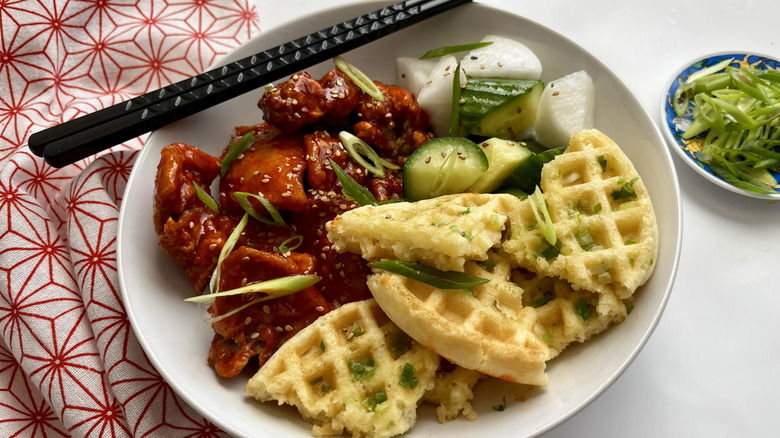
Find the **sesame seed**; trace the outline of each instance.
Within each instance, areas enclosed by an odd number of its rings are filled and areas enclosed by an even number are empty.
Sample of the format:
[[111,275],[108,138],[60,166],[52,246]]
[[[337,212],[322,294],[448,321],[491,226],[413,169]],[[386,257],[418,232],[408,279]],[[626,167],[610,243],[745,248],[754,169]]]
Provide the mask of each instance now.
[[295,81],[297,81],[299,77],[298,74],[296,74],[292,76],[292,80]]
[[344,271],[339,271],[339,275],[343,278],[345,278],[345,276],[346,276]]
[[278,326],[274,328],[276,329],[275,330],[278,332],[282,332],[283,330],[283,328]]
[[242,278],[241,282],[241,286],[245,286],[246,285],[248,280],[247,279],[245,276],[244,278]]
[[333,266],[337,269],[341,269],[343,266],[341,263],[337,263]]
[[391,112],[387,112],[385,115],[386,118],[392,118],[392,114]]
[[497,64],[499,67],[503,67],[504,64],[502,63],[504,62],[498,61]]
[[462,160],[466,160],[468,158],[464,155],[459,155],[458,158]]
[[213,250],[217,248],[217,244],[213,243],[209,245],[209,250]]
[[321,249],[326,252],[329,251],[330,251],[331,247],[329,246],[325,246]]
[[326,309],[322,306],[319,306],[315,307],[315,311],[316,310],[320,312],[324,311]]
[[252,319],[251,317],[246,317],[245,321],[244,319],[244,324],[247,325],[251,323]]
[[260,333],[258,332],[254,332],[250,337],[251,339],[255,339],[259,337],[260,335]]
[[484,70],[486,68],[485,64],[480,64],[479,68]]
[[554,87],[554,82],[550,82],[550,88]]
[[259,175],[260,172],[258,171],[254,171],[253,174],[253,176],[255,176]]
[[296,119],[300,119],[301,117],[301,116],[298,112],[294,112],[293,115],[294,118]]
[[446,66],[445,71],[449,71],[451,67],[450,66]]
[[327,258],[327,254],[325,253],[321,253],[321,258],[324,260],[328,259]]
[[478,58],[477,56],[473,56],[473,54],[470,58],[470,59],[475,60],[479,59]]
[[284,328],[285,331],[289,332],[293,330],[293,327],[290,325],[286,325]]
[[289,192],[285,192],[280,195],[284,198],[288,198],[291,197],[291,193]]
[[193,229],[195,224],[193,223],[195,222],[190,221],[189,224],[188,223],[190,229]]
[[268,183],[270,182],[270,178],[263,178],[261,181],[261,183]]
[[245,154],[241,153],[243,154],[240,154],[237,158],[238,160],[239,158],[239,160],[244,158]]
[[384,217],[387,219],[392,219],[392,215],[390,214],[388,214]]
[[459,104],[465,104],[466,100],[465,102],[465,99],[461,98],[459,101]]
[[264,305],[262,309],[264,313],[269,314],[270,314],[270,307],[268,305]]
[[318,213],[319,218],[320,217],[323,217],[327,214],[323,212],[319,212],[321,213]]
[[430,156],[426,158],[425,161],[426,164],[430,163],[431,159],[431,157]]
[[552,93],[553,96],[557,96],[560,94],[558,93],[560,92],[556,91]]
[[297,99],[293,98],[291,102],[293,106],[294,105],[297,105],[298,103]]
[[242,258],[243,263],[244,262],[247,262],[251,259],[247,256],[246,256]]
[[447,155],[445,151],[442,151],[441,154],[442,157],[446,157],[446,155]]

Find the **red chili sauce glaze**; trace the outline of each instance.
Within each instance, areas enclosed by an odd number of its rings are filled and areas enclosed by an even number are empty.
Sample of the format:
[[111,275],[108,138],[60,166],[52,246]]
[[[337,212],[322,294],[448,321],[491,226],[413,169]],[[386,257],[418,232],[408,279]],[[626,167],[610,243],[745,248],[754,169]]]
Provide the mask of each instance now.
[[[222,248],[244,213],[233,192],[245,192],[262,195],[281,213],[287,226],[269,225],[251,218],[232,251],[222,262],[219,290],[228,290],[256,282],[297,274],[315,274],[322,278],[317,284],[295,294],[257,303],[212,324],[215,333],[207,359],[221,377],[234,377],[256,356],[261,367],[281,344],[320,316],[345,303],[370,298],[365,279],[371,270],[359,255],[335,253],[327,237],[324,225],[340,213],[358,206],[343,195],[341,186],[329,163],[330,158],[379,200],[402,197],[401,171],[385,169],[385,178],[376,177],[352,159],[338,139],[338,131],[349,131],[372,146],[383,159],[401,166],[412,151],[433,136],[428,119],[411,93],[401,88],[376,82],[385,99],[379,102],[363,92],[338,70],[332,70],[318,81],[306,73],[295,74],[287,81],[266,90],[258,104],[265,120],[254,127],[236,127],[235,139],[254,130],[254,142],[238,157],[230,162],[224,175],[220,176],[220,166],[227,150],[218,158],[179,142],[162,149],[155,182],[154,207],[154,224],[161,248],[177,262],[191,279],[196,292],[201,293],[206,290]],[[253,294],[218,297],[208,311],[214,317],[226,314],[253,300]],[[195,184],[207,191],[219,177],[218,211],[214,212],[196,195]],[[301,244],[292,251],[280,252],[280,246],[295,235]],[[256,211],[262,214],[267,212],[260,202],[249,198]]]

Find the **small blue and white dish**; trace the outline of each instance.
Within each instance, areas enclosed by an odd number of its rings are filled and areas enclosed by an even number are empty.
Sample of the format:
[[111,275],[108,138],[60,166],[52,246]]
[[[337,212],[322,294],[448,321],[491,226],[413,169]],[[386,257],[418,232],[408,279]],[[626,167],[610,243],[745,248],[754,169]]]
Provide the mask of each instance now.
[[712,183],[735,193],[755,198],[775,201],[780,200],[780,173],[770,172],[777,184],[774,193],[760,193],[736,186],[717,175],[709,165],[701,160],[702,156],[701,152],[706,132],[685,140],[682,135],[690,125],[693,119],[693,106],[689,105],[688,111],[682,116],[677,115],[673,106],[675,95],[678,89],[692,74],[729,59],[733,59],[729,66],[740,67],[750,67],[758,69],[780,69],[780,61],[767,56],[753,53],[724,52],[707,56],[689,64],[674,76],[670,80],[665,88],[661,109],[663,123],[662,130],[671,147],[683,160],[689,166]]

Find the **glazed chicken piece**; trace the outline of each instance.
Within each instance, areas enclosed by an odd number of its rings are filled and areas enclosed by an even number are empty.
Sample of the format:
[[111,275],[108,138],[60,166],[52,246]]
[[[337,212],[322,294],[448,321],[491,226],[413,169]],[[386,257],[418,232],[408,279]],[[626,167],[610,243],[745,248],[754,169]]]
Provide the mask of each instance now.
[[[306,165],[304,157],[304,143],[302,134],[285,134],[267,124],[255,126],[255,142],[229,164],[227,171],[220,181],[219,203],[230,213],[243,214],[243,210],[234,197],[233,192],[245,192],[262,195],[277,209],[297,212],[306,208],[306,197],[303,178]],[[249,198],[253,206],[260,214],[265,214],[266,210],[259,201]]]
[[196,148],[176,142],[162,149],[155,182],[154,205],[154,225],[161,248],[173,258],[192,279],[195,290],[199,293],[203,291],[215,266],[216,257],[237,221],[233,218],[220,215],[212,210],[197,197],[193,184],[197,184],[207,192],[214,179],[219,173],[219,159],[205,153]]
[[[316,287],[310,287],[294,294],[257,303],[212,324],[215,334],[209,354],[208,361],[221,377],[232,377],[241,372],[251,357],[258,355],[260,364],[265,363],[281,344],[310,323],[333,308],[322,296]],[[222,264],[220,290],[227,290],[262,281],[293,275],[314,274],[316,270],[316,261],[312,255],[292,252],[289,256],[261,251],[246,247],[240,247],[229,254]],[[257,294],[242,294],[217,298],[208,310],[213,317],[225,314],[246,304],[257,298]]]
[[267,89],[258,103],[258,107],[263,111],[264,120],[285,132],[295,132],[307,125],[313,124],[328,114],[331,121],[344,117],[352,111],[357,105],[361,90],[356,86],[338,70],[332,70],[319,81],[313,79],[308,72],[294,74],[289,80],[274,87]]
[[429,121],[427,115],[418,105],[412,93],[400,87],[387,85],[374,81],[384,97],[384,101],[378,101],[365,94],[361,95],[357,110],[361,120],[352,127],[355,135],[379,151],[391,151],[393,156],[407,156],[415,149],[428,140],[433,138]]

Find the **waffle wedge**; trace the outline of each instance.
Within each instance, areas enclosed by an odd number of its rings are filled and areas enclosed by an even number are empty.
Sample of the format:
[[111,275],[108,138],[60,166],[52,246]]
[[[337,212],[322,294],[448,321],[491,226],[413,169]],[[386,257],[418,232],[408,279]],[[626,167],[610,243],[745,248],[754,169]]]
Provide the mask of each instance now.
[[457,365],[508,381],[537,385],[546,385],[545,362],[550,356],[549,348],[533,331],[537,316],[533,309],[522,305],[522,289],[509,281],[511,268],[508,257],[491,253],[486,263],[466,262],[465,272],[491,281],[473,289],[471,294],[463,290],[443,290],[394,274],[379,271],[368,278],[369,287],[376,300],[389,317],[405,332],[419,342]]
[[463,271],[465,260],[485,260],[489,249],[500,242],[507,218],[505,213],[510,210],[513,200],[512,195],[466,194],[456,194],[412,203],[402,202],[363,207],[345,212],[327,224],[328,236],[336,251],[359,253],[369,260],[388,258],[420,262],[445,270]]
[[627,299],[652,275],[658,251],[658,230],[653,207],[644,184],[632,164],[615,142],[598,130],[585,130],[574,134],[566,151],[544,166],[541,175],[541,186],[558,239],[559,255],[549,258],[541,256],[546,245],[527,199],[507,213],[511,226],[510,236],[501,246],[514,257],[516,264],[545,277],[556,277],[567,280],[574,289],[603,293],[614,293],[618,298]]
[[434,386],[434,376],[439,364],[439,357],[410,338],[391,322],[373,299],[347,304],[322,316],[285,343],[247,383],[244,393],[261,401],[275,400],[280,404],[294,405],[305,419],[314,424],[313,433],[316,437],[351,433],[353,437],[390,437],[408,431],[416,421],[416,408],[424,392]]

